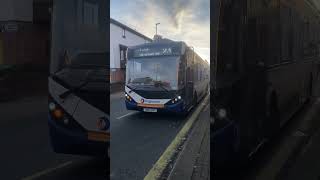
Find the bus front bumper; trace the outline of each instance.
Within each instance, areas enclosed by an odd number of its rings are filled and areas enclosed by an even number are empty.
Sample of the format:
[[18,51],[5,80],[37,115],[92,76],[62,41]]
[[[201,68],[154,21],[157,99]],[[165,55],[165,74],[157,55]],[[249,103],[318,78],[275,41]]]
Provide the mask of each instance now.
[[106,157],[108,154],[109,146],[109,142],[101,142],[88,140],[87,135],[87,133],[83,132],[77,132],[71,131],[68,129],[58,124],[52,119],[50,115],[49,115],[48,119],[49,129],[49,133],[53,149],[56,153],[71,154],[85,155],[94,156],[101,156]]
[[[170,105],[164,105],[164,108],[151,108],[153,109],[157,109],[157,112],[163,113],[161,112],[168,113],[175,113],[180,114],[186,113],[186,110],[185,105],[183,101],[180,101],[180,102]],[[129,110],[144,111],[144,107],[138,106],[137,103],[128,101],[129,100],[125,100],[126,108]]]

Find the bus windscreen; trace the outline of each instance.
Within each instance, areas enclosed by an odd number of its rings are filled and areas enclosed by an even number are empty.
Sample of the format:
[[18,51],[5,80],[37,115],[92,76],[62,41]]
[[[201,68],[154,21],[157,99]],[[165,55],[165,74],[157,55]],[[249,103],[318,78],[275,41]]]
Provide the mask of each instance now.
[[129,59],[127,63],[127,84],[130,85],[140,86],[149,85],[153,85],[160,82],[168,89],[172,90],[177,89],[178,83],[177,74],[179,63],[179,57],[155,57],[141,58]]

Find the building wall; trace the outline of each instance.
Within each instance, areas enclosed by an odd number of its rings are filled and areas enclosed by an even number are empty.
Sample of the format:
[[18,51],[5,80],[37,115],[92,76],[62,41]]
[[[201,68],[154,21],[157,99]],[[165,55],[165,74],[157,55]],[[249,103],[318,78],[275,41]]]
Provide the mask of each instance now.
[[144,39],[146,38],[137,35],[131,32],[126,30],[125,33],[125,38],[122,37],[123,33],[123,28],[116,25],[112,23],[110,23],[110,70],[111,68],[110,81],[111,83],[118,82],[123,82],[125,77],[125,69],[121,68],[120,59],[120,45],[123,45],[128,47],[146,43],[151,41]]
[[[18,65],[31,64],[42,67],[47,65],[49,61],[49,41],[50,43],[49,34],[49,29],[41,27],[27,23],[23,24],[18,24],[19,28],[17,32],[1,32],[0,37],[2,46],[2,61],[0,61],[0,64],[14,64]],[[30,27],[24,28],[26,26]]]
[[[1,0],[0,13],[0,60],[0,64],[6,64],[23,65],[28,64],[43,69],[43,66],[47,68],[49,60],[50,38],[50,20],[48,17],[49,9],[51,0]],[[36,13],[35,17],[47,15],[42,24],[33,21],[35,12]],[[32,8],[36,5],[40,3],[46,3],[41,12],[38,8]]]
[[0,13],[0,21],[6,21],[10,20],[21,21],[29,21],[31,22],[33,18],[33,0],[1,0]]

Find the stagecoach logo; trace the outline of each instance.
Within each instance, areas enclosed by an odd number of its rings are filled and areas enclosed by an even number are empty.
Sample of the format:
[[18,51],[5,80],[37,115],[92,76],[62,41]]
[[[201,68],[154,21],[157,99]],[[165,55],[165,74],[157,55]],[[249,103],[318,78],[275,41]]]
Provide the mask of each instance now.
[[97,126],[99,130],[108,130],[110,126],[110,123],[107,117],[100,117],[97,121]]
[[145,99],[141,99],[140,103],[141,102],[142,105],[143,103],[150,104],[157,104],[161,102],[162,101],[156,100],[151,100]]

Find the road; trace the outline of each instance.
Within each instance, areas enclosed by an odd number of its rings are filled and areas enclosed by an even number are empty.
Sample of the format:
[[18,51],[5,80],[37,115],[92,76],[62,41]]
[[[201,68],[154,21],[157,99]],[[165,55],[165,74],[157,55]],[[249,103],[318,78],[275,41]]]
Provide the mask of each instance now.
[[143,179],[159,158],[171,143],[185,123],[188,118],[171,114],[148,114],[140,112],[130,111],[126,110],[124,102],[124,94],[122,93],[112,94],[110,99],[111,103],[111,132],[112,136],[111,141],[111,169],[110,176],[112,180],[139,180]]
[[106,161],[101,159],[96,159],[88,157],[83,157],[67,155],[57,154],[52,151],[49,140],[47,121],[48,114],[47,109],[47,95],[31,97],[4,103],[0,103],[0,112],[1,116],[0,121],[0,129],[1,155],[0,153],[1,164],[0,179],[4,179],[8,180],[15,179],[22,179],[24,178],[29,180],[36,179],[55,179],[66,180],[71,178],[76,179],[107,179],[108,169]]

